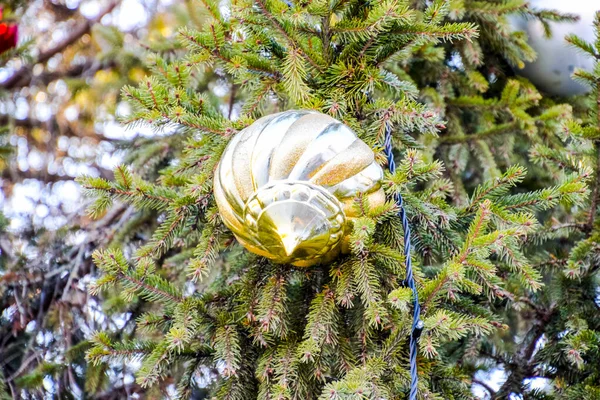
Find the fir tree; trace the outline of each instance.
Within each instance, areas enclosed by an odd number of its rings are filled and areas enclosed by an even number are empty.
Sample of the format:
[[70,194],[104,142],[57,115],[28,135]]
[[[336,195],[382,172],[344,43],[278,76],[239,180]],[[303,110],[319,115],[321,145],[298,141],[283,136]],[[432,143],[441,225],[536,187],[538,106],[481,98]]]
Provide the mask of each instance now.
[[[508,16],[519,13],[545,22],[573,18],[527,7],[523,1],[438,1],[328,2],[238,1],[226,6],[208,0],[203,3],[203,29],[183,28],[178,35],[184,51],[156,53],[149,62],[153,73],[142,84],[122,90],[133,109],[124,122],[170,129],[167,137],[132,148],[126,165],[116,168],[114,180],[85,176],[79,180],[95,199],[89,213],[101,217],[117,202],[131,205],[129,217],[108,246],[93,253],[96,264],[104,273],[92,284],[91,293],[125,301],[141,313],[135,330],[97,332],[86,355],[90,367],[141,360],[136,382],[143,387],[164,390],[174,381],[181,398],[198,397],[199,387],[222,399],[391,399],[407,397],[411,293],[404,285],[403,233],[394,202],[372,209],[364,198],[357,197],[351,253],[328,264],[305,269],[273,263],[244,251],[221,222],[212,194],[212,173],[228,140],[262,114],[301,107],[325,112],[351,126],[384,163],[382,147],[386,126],[392,126],[398,169],[386,176],[384,186],[389,199],[401,192],[413,230],[415,268],[424,324],[419,346],[420,398],[471,398],[471,384],[483,385],[493,399],[516,393],[532,398],[596,398],[600,389],[598,376],[597,233],[598,172],[597,163],[598,109],[588,104],[563,104],[542,97],[533,85],[509,72],[535,56],[522,33],[510,31]],[[479,379],[478,373],[502,365],[508,376],[498,392]],[[230,89],[228,102],[221,102],[205,90],[207,81],[216,76],[217,83]],[[578,71],[576,76],[592,84],[591,100],[596,104],[600,75]],[[549,394],[528,390],[527,379],[548,378]],[[570,36],[569,41],[597,59],[600,47]]]

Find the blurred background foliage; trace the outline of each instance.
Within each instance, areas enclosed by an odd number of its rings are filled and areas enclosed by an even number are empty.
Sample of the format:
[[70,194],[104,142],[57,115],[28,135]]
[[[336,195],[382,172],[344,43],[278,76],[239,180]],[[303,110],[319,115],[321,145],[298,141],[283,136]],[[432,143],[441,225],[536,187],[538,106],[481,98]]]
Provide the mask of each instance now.
[[[172,40],[179,27],[202,23],[191,1],[153,0],[20,0],[3,2],[3,20],[19,26],[19,46],[0,54],[0,203],[0,370],[0,398],[81,398],[86,392],[98,399],[128,398],[136,393],[130,366],[124,364],[88,369],[84,360],[87,343],[84,339],[96,330],[126,328],[132,317],[131,311],[107,316],[100,305],[88,294],[86,286],[95,272],[89,255],[99,245],[108,245],[117,227],[128,221],[127,210],[118,207],[101,221],[91,222],[84,212],[84,200],[74,178],[82,174],[111,178],[113,168],[123,160],[124,143],[134,147],[164,133],[142,126],[126,129],[118,121],[119,116],[126,117],[130,107],[121,100],[120,91],[123,86],[140,82],[149,72],[145,62],[149,51],[175,55],[178,50],[178,41]],[[213,85],[215,96],[224,96],[226,92]],[[109,304],[104,307],[120,308],[118,304]]]

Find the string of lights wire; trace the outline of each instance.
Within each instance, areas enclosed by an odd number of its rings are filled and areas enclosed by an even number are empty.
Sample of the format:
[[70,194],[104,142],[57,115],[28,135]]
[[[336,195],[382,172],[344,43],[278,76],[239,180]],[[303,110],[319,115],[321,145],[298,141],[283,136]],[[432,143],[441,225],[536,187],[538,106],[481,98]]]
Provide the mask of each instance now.
[[[423,323],[420,318],[420,306],[418,294],[413,273],[411,257],[411,232],[408,219],[404,207],[404,201],[400,193],[396,193],[394,197],[399,209],[399,215],[402,221],[404,237],[404,251],[406,267],[406,275],[405,284],[412,290],[413,298],[413,318],[409,348],[410,373],[411,377],[410,393],[409,400],[416,400],[418,388],[418,374],[417,365],[418,339],[423,327]],[[389,171],[393,174],[396,169],[395,161],[393,156],[392,133],[391,125],[387,121],[385,135],[384,150],[387,158]]]

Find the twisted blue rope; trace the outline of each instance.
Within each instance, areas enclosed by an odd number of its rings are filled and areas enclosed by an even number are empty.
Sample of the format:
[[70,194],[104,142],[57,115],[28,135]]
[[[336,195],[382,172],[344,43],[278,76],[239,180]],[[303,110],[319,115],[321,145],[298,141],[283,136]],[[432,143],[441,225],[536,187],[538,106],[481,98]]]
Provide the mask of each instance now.
[[[417,396],[418,386],[417,358],[418,348],[418,338],[423,328],[423,323],[420,319],[420,307],[418,294],[413,273],[411,257],[411,232],[408,219],[403,204],[403,199],[399,192],[393,196],[399,208],[399,216],[401,217],[404,235],[404,251],[406,267],[406,285],[412,290],[413,298],[413,320],[411,332],[409,352],[411,382],[409,400],[416,400]],[[396,169],[393,153],[392,136],[392,129],[390,123],[386,122],[384,150],[387,158],[389,171],[393,174]]]

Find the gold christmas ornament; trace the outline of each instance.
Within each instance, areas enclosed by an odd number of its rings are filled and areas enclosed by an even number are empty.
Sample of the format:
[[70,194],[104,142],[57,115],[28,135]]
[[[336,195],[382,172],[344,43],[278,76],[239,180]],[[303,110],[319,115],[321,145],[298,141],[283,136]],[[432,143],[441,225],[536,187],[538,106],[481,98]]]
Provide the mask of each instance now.
[[214,181],[214,194],[223,221],[244,247],[250,251],[278,262],[306,266],[333,259],[342,248],[347,248],[348,224],[354,216],[351,203],[359,192],[368,195],[371,205],[377,206],[386,200],[381,185],[383,171],[374,159],[374,153],[348,126],[324,114],[304,110],[283,112],[263,117],[234,136],[226,148],[217,168]]

